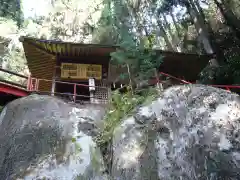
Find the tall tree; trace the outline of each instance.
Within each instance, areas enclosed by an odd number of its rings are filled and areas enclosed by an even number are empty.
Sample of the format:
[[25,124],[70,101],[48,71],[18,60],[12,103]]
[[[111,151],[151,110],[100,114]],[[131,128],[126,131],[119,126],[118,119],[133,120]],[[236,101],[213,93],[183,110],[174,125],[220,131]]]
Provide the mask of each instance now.
[[2,17],[6,18],[11,19],[17,22],[17,25],[20,27],[23,22],[23,14],[21,6],[21,0],[0,0],[0,17]]
[[232,10],[232,7],[230,5],[234,4],[229,2],[231,1],[227,0],[221,0],[223,1],[218,0],[214,0],[214,2],[215,2],[217,6],[220,10],[222,14],[225,19],[227,25],[235,32],[237,37],[240,39],[240,19],[236,16]]

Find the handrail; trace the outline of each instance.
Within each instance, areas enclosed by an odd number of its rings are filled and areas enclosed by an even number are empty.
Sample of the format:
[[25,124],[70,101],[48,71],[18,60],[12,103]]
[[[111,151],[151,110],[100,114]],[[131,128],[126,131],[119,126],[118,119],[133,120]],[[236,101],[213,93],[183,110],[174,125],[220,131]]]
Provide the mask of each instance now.
[[172,78],[179,81],[184,83],[187,84],[193,84],[189,82],[182,79],[180,79],[171,75],[170,75],[166,73],[160,72],[160,74],[165,76],[168,77]]
[[[65,93],[55,92],[52,94],[66,95],[70,96],[74,96],[74,95],[73,93]],[[84,95],[80,95],[76,94],[75,96],[78,97],[83,97],[90,98],[91,96]],[[109,100],[107,98],[103,98],[97,97],[98,98],[94,97],[95,99],[102,100]],[[41,91],[41,93],[51,94],[51,92],[45,91]]]
[[[107,87],[97,86],[92,86],[84,84],[77,83],[71,82],[69,82],[54,80],[40,79],[29,77],[28,83],[27,90],[31,92],[40,92],[39,89],[39,85],[41,81],[49,82],[53,82],[61,84],[66,84],[73,85],[73,93],[67,93],[53,92],[41,91],[41,93],[46,93],[54,95],[66,95],[71,96],[73,97],[73,101],[75,102],[78,100],[75,98],[80,97],[82,97],[91,98],[92,96],[77,94],[77,87],[81,86],[82,87],[93,87],[101,89],[105,89],[108,90],[108,88]],[[101,100],[108,100],[108,98],[98,98],[94,97],[94,99]]]
[[[84,84],[79,83],[69,82],[55,80],[55,83],[66,84],[73,85],[73,93],[74,91],[73,95],[76,94],[74,95],[78,96],[76,93],[76,87],[82,86],[83,87],[92,87],[104,89],[107,89],[107,87],[97,86],[92,86]],[[192,83],[188,81],[178,78],[169,74],[162,72],[158,73],[165,76],[179,81],[185,84],[194,84],[196,83]],[[221,88],[224,88],[228,90],[229,92],[231,88],[239,88],[240,90],[240,84],[239,86],[237,85],[207,85],[209,86]],[[29,89],[27,90],[34,91],[38,91],[39,82],[42,81],[52,82],[54,80],[41,79],[31,78],[35,80],[35,88],[33,89]]]
[[[56,83],[67,84],[79,86],[88,87],[92,87],[105,89],[107,87],[98,86],[94,85],[96,86],[92,86],[84,84],[71,82],[61,81],[55,80],[54,82]],[[42,79],[38,79],[38,81],[43,81],[52,82],[53,80]]]
[[232,88],[240,88],[240,85],[210,85],[209,86],[218,87],[227,88],[225,87]]
[[[76,101],[76,97],[84,97],[91,98],[91,96],[77,94],[77,87],[81,86],[82,87],[93,87],[101,89],[108,89],[107,87],[97,86],[92,86],[85,84],[70,82],[55,80],[42,79],[34,78],[30,76],[28,77],[11,71],[4,69],[0,68],[0,71],[4,72],[23,78],[28,80],[26,87],[25,85],[24,85],[13,82],[6,80],[0,79],[0,83],[1,82],[15,86],[20,87],[23,89],[24,89],[29,92],[40,92],[39,89],[39,82],[42,81],[49,82],[53,82],[61,84],[66,84],[73,85],[73,93],[69,93],[51,92],[41,91],[41,93],[47,93],[55,95],[66,95],[73,96],[74,102]],[[185,84],[194,84],[196,83],[192,83],[183,79],[178,78],[169,74],[163,72],[159,72],[159,75],[162,75],[169,78],[174,79]],[[224,88],[228,91],[230,91],[230,89],[236,88],[240,89],[240,85],[210,85],[206,84],[206,85],[219,88]],[[108,98],[100,98],[93,97],[96,99],[98,99],[107,100]],[[154,85],[156,83],[155,81]]]
[[[224,88],[228,91],[232,91],[229,89],[238,88],[240,89],[240,85],[214,85],[206,84],[206,85],[219,88]],[[192,83],[179,78],[173,76],[166,73],[161,72],[158,74],[165,75],[163,76],[169,77],[184,83],[187,84],[194,84],[196,83]]]

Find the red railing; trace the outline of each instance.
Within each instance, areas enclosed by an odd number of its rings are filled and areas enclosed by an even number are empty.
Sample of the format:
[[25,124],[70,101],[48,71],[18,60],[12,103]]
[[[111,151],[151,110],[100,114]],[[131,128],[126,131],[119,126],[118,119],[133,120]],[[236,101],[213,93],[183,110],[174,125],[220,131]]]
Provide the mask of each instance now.
[[[63,93],[54,91],[54,92],[45,91],[41,91],[39,90],[39,86],[40,82],[51,82],[52,85],[53,80],[41,79],[40,79],[29,77],[28,80],[27,90],[31,92],[38,92],[45,93],[53,95],[65,95],[73,97],[73,101],[76,102],[77,97],[89,98],[93,97],[87,95],[77,94],[77,87],[84,87],[88,88],[90,87],[94,87],[98,89],[106,89],[104,90],[108,91],[108,88],[107,87],[97,86],[98,85],[92,86],[88,85],[79,83],[68,82],[62,81],[58,81],[56,80],[54,81],[55,85],[59,84],[63,84],[72,85],[73,87],[73,93]],[[94,97],[94,99],[102,100],[107,101],[108,99],[106,98]]]
[[[39,89],[39,84],[42,82],[51,82],[51,85],[53,80],[42,79],[38,79],[30,76],[29,77],[16,73],[0,68],[0,71],[22,78],[27,80],[27,85],[23,85],[8,81],[4,80],[0,80],[1,81],[4,83],[5,83],[23,88],[30,92],[40,92]],[[72,85],[73,90],[72,88],[73,93],[50,92],[45,92],[41,91],[41,93],[45,93],[55,95],[65,95],[72,96],[75,103],[77,97],[91,98],[91,96],[79,94],[77,94],[77,87],[87,87],[85,88],[94,87],[100,89],[104,89],[108,92],[108,88],[107,87],[97,86],[90,86],[85,84],[69,82],[61,81],[55,81],[55,84],[65,84]],[[162,72],[160,72],[159,75],[167,77],[171,79],[173,79],[180,82],[184,84],[195,84],[195,82],[190,82],[183,79],[178,78],[169,74]],[[231,91],[233,89],[240,89],[240,85],[208,85],[214,87],[226,89],[227,91]],[[158,81],[158,83],[161,83],[161,78],[156,78],[156,80],[155,85]],[[96,99],[103,100],[107,100],[106,98],[102,98],[98,97],[99,98],[93,97]]]
[[[77,94],[77,87],[85,87],[90,88],[88,87],[93,87],[101,89],[106,89],[104,90],[108,91],[108,88],[107,87],[97,86],[90,86],[85,84],[69,82],[61,81],[55,81],[55,84],[66,84],[74,86],[72,87],[73,93],[69,93],[53,92],[49,92],[39,91],[39,86],[40,82],[53,82],[53,80],[40,79],[29,77],[28,80],[27,90],[31,92],[38,92],[50,94],[55,95],[65,95],[73,97],[73,101],[76,102],[76,98],[79,97],[87,98],[91,98],[91,96],[79,94]],[[196,84],[191,82],[178,78],[166,73],[160,72],[160,75],[173,79],[180,82],[184,84]],[[240,86],[234,85],[208,85],[211,86],[219,88],[223,88],[229,91],[234,88],[240,89]],[[104,100],[107,101],[108,99],[106,98],[94,97],[94,99]],[[159,79],[158,80],[161,84],[161,80]]]
[[160,72],[159,74],[164,76],[167,77],[174,79],[185,84],[192,84],[192,83],[179,78],[173,76],[166,73]]
[[[226,89],[227,91],[231,91],[231,89],[240,89],[240,85],[212,85],[206,84],[206,85],[214,87]],[[162,75],[166,77],[168,77],[183,83],[186,84],[195,84],[197,83],[189,82],[184,80],[173,76],[166,73],[160,72],[160,75]]]

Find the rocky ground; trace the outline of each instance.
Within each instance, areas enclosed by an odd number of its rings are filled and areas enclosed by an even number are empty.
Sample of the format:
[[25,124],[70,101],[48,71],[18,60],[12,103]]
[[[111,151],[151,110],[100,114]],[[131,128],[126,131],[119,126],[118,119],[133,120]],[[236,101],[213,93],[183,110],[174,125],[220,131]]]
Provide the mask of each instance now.
[[16,100],[8,104],[3,110],[0,117],[0,180],[22,179],[27,180],[47,179],[52,180],[157,180],[238,180],[240,176],[240,102],[239,96],[220,89],[201,85],[191,85],[187,86],[177,86],[166,89],[158,98],[147,105],[136,107],[133,114],[122,119],[120,123],[116,126],[105,150],[95,141],[104,126],[104,115],[107,107],[88,105],[88,106],[69,104],[53,97],[34,95]]

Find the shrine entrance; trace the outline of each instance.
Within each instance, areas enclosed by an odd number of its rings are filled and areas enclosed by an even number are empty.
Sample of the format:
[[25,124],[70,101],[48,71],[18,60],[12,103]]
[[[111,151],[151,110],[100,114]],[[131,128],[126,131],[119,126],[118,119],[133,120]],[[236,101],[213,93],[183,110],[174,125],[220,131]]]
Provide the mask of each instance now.
[[[108,65],[107,61],[103,61],[99,62],[95,60],[96,61],[91,61],[91,59],[96,59],[96,57],[86,57],[80,57],[71,58],[65,57],[59,57],[57,60],[57,64],[59,68],[56,71],[56,79],[57,79],[65,83],[56,83],[55,91],[68,96],[76,102],[81,101],[86,101],[94,103],[102,102],[108,98],[108,84],[103,82],[106,82]],[[85,63],[89,61],[91,63]]]

